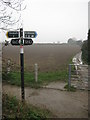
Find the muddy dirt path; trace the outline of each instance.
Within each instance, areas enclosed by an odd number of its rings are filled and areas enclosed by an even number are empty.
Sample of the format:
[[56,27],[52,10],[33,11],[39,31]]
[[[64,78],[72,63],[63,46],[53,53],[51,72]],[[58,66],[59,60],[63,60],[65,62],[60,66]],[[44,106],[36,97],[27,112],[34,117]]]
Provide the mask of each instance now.
[[[42,89],[36,89],[28,88],[29,87],[25,88],[25,96],[26,102],[38,107],[39,107],[50,110],[56,117],[61,118],[88,118],[88,93],[87,91],[83,91],[71,92],[56,90],[52,89],[40,88]],[[3,85],[3,92],[7,94],[9,94],[13,96],[16,96],[17,99],[21,99],[21,91],[20,87],[13,86],[9,85]]]

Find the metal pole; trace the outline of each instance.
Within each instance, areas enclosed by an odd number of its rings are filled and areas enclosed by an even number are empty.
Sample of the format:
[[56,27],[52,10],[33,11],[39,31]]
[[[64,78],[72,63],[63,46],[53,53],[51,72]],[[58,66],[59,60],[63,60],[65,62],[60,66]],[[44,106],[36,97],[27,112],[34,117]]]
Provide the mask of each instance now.
[[20,28],[20,57],[21,71],[21,93],[22,97],[22,101],[23,103],[25,99],[24,86],[24,56],[23,43],[23,28]]
[[71,65],[69,63],[69,76],[68,85],[70,91],[71,83]]

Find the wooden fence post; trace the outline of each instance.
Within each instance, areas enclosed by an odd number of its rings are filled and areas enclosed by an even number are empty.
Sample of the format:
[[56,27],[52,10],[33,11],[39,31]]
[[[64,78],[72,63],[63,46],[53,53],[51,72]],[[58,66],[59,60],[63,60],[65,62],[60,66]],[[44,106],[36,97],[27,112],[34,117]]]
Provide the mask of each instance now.
[[69,64],[69,74],[68,85],[70,91],[71,83],[71,64]]
[[39,81],[38,80],[38,65],[39,64],[35,63],[35,82]]
[[7,67],[7,74],[10,73],[10,69],[11,71],[10,66],[11,62],[8,58]]

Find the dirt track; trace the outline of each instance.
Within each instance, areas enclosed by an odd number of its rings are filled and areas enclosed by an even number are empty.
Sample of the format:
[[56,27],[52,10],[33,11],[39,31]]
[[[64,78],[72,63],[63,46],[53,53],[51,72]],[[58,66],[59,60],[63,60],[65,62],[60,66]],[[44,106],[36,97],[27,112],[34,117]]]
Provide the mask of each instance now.
[[[27,102],[36,106],[39,107],[50,110],[56,117],[61,118],[88,118],[88,93],[87,91],[83,91],[71,92],[56,90],[52,89],[39,89],[25,88],[26,98],[26,102]],[[3,85],[3,92],[4,92],[11,95],[15,96],[19,99],[21,99],[20,93],[21,93],[20,87],[13,86],[9,85]]]

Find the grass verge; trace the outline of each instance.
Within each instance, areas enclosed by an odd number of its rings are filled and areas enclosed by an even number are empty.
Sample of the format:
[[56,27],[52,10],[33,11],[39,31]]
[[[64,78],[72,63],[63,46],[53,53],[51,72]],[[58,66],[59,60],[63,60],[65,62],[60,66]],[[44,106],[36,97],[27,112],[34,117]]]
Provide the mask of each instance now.
[[38,120],[42,120],[44,118],[49,118],[53,115],[47,110],[45,110],[32,106],[33,105],[29,105],[25,103],[23,103],[16,99],[16,97],[12,97],[5,94],[3,94],[3,101],[2,99],[3,103],[2,105],[3,107],[2,111],[3,115],[3,119],[5,119],[5,118],[9,120],[12,118],[15,119],[19,118],[20,119],[21,118],[23,120],[27,119],[30,120],[28,119]]
[[[34,88],[38,88],[44,86],[42,85],[47,85],[49,83],[55,81],[53,82],[58,81],[63,81],[67,82],[68,80],[68,64],[72,64],[72,61],[73,55],[68,61],[67,63],[62,70],[55,71],[51,72],[52,71],[46,72],[38,72],[38,82],[35,82],[34,72],[30,72],[26,71],[24,73],[24,80],[25,86],[31,87]],[[6,72],[3,72],[2,77],[3,78],[3,82],[10,83],[8,84],[20,86],[21,84],[21,79],[20,70],[19,72],[17,71],[18,72],[14,71],[16,72],[11,72],[7,74]],[[71,71],[72,73],[75,72],[75,68],[76,67],[72,66],[72,71]]]
[[[36,88],[41,87],[43,85],[45,85],[49,83],[49,82],[58,81],[66,81],[68,78],[68,71],[66,70],[60,70],[62,71],[48,72],[43,72],[38,74],[38,82],[35,82],[34,73],[32,72],[33,73],[25,72],[24,75],[24,80],[25,86],[28,86]],[[3,82],[10,83],[8,84],[20,86],[21,84],[20,76],[20,72],[11,72],[7,74],[5,73],[2,74]]]

